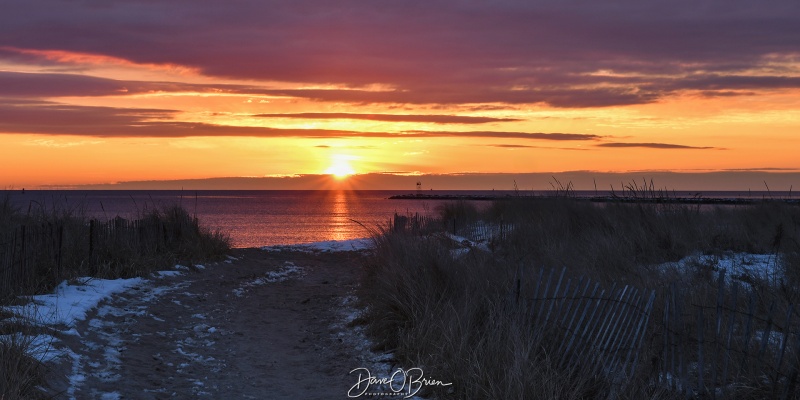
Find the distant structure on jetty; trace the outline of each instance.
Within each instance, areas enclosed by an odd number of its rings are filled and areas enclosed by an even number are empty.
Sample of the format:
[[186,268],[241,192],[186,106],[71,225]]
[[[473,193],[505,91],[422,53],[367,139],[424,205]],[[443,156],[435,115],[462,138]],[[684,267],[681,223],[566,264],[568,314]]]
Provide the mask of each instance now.
[[569,199],[579,201],[586,201],[598,203],[646,203],[669,204],[699,204],[722,205],[739,205],[768,203],[773,202],[800,205],[800,199],[792,198],[722,198],[697,196],[693,197],[633,197],[611,196],[551,196],[545,195],[533,196],[505,194],[501,195],[455,194],[428,194],[420,192],[412,194],[391,195],[388,199],[409,200],[476,200],[481,201],[518,199],[531,200],[558,199]]
[[414,194],[407,194],[390,196],[389,199],[412,200],[496,200],[506,198],[510,198],[510,196],[477,195],[465,194],[433,194],[418,193]]

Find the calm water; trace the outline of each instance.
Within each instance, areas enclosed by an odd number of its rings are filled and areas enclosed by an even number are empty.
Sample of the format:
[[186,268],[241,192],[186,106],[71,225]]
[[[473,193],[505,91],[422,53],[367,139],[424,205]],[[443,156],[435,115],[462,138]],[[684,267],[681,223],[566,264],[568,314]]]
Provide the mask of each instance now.
[[[434,214],[437,206],[447,200],[388,200],[391,195],[408,193],[408,191],[149,191],[27,191],[24,195],[19,191],[8,191],[11,201],[23,210],[38,207],[57,207],[83,210],[90,217],[105,219],[121,216],[125,218],[136,218],[140,212],[151,208],[179,204],[198,217],[202,225],[229,232],[236,247],[251,247],[269,245],[302,243],[331,240],[343,240],[370,236],[367,229],[386,224],[394,213],[407,213]],[[786,197],[792,194],[780,192],[704,192],[703,197]],[[471,194],[498,195],[513,192],[475,191],[437,191],[436,194]],[[675,196],[691,197],[695,192],[676,192]],[[595,195],[594,190],[576,193],[587,197]],[[547,195],[548,193],[520,192],[521,195]],[[488,206],[489,202],[475,202],[480,206]]]
[[136,218],[140,211],[179,203],[192,214],[196,213],[202,225],[228,232],[231,236],[235,247],[250,247],[280,244],[290,244],[332,240],[342,240],[366,237],[371,233],[364,227],[373,228],[379,225],[386,225],[395,212],[408,213],[432,214],[442,201],[388,200],[390,195],[407,193],[407,191],[200,191],[196,192],[178,191],[28,191],[24,194],[9,191],[13,203],[24,211],[31,207],[51,207],[56,204],[59,208],[81,209],[90,217],[105,219],[121,216],[125,218]]

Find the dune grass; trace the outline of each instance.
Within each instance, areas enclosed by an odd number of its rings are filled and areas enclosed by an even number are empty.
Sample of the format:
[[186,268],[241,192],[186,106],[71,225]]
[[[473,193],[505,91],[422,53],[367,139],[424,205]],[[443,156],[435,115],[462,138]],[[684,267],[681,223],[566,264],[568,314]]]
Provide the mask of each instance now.
[[[207,230],[181,206],[170,206],[158,209],[141,210],[135,221],[117,218],[106,221],[89,219],[80,207],[69,208],[64,206],[17,208],[6,197],[0,199],[0,305],[16,302],[19,297],[49,292],[62,281],[83,276],[91,276],[110,279],[144,276],[157,269],[167,268],[178,263],[189,265],[223,258],[230,251],[230,238],[222,232]],[[37,329],[0,312],[0,399],[36,398],[49,398],[45,394],[47,367],[31,355],[30,331]]]
[[[439,210],[446,228],[453,219],[462,224],[479,219],[489,223],[503,223],[511,227],[504,237],[495,239],[490,251],[451,252],[458,244],[439,235],[417,235],[389,229],[376,236],[377,250],[366,266],[360,294],[368,311],[365,319],[378,351],[392,351],[403,366],[424,367],[426,374],[454,384],[446,389],[430,386],[428,395],[434,398],[459,399],[506,399],[683,398],[657,384],[656,336],[646,340],[638,370],[624,385],[580,365],[563,366],[554,361],[563,332],[531,324],[530,310],[509,299],[515,284],[532,287],[536,269],[566,267],[569,277],[585,276],[602,283],[623,283],[663,291],[668,277],[654,265],[679,260],[691,254],[723,254],[734,251],[776,255],[787,272],[777,292],[770,283],[751,282],[761,297],[778,295],[785,306],[799,299],[798,271],[800,227],[800,207],[774,203],[740,206],[711,207],[674,204],[596,204],[565,197],[556,198],[521,198],[497,202],[482,212],[466,203],[446,205]],[[697,265],[696,272],[678,282],[692,294],[689,301],[712,306],[716,295],[712,270],[707,266]],[[653,314],[654,331],[658,331],[665,305],[657,300]],[[754,385],[738,391],[739,398],[764,398]],[[755,372],[739,378],[747,382],[759,382],[759,376]]]
[[35,294],[50,290],[63,280],[79,276],[94,276],[104,278],[125,278],[145,275],[156,268],[162,268],[179,263],[190,263],[222,258],[230,250],[230,238],[223,232],[207,230],[183,208],[178,205],[139,211],[137,218],[132,220],[119,218],[103,221],[88,218],[80,208],[54,207],[32,207],[27,210],[16,209],[7,198],[0,201],[0,276],[4,277],[0,285],[0,299],[9,299],[19,295]]

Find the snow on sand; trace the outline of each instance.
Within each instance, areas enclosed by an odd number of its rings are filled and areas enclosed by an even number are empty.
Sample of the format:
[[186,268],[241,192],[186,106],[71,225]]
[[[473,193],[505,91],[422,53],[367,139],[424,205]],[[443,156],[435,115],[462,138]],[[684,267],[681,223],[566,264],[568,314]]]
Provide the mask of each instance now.
[[[109,280],[85,277],[63,282],[50,294],[25,297],[29,301],[26,305],[1,307],[19,319],[33,325],[47,327],[64,335],[82,337],[76,328],[78,322],[86,319],[89,312],[98,308],[98,317],[107,314],[141,317],[148,312],[137,309],[125,310],[100,305],[104,301],[117,294],[135,292],[145,300],[150,301],[171,290],[179,289],[184,286],[160,286],[154,283],[161,279],[185,274],[190,268],[176,264],[173,270],[154,272],[150,279],[138,278]],[[87,366],[81,356],[65,346],[59,344],[60,340],[52,335],[41,334],[27,339],[30,355],[44,362],[65,361],[72,365],[72,373],[69,377],[70,387],[67,393],[69,398],[75,398],[75,389],[85,381],[88,368],[98,369],[95,365]],[[287,251],[319,252],[362,251],[371,248],[373,244],[372,239],[357,239],[344,241],[331,241],[293,245],[263,247],[262,250],[274,252]],[[288,262],[276,271],[266,272],[264,276],[247,283],[233,291],[239,298],[251,287],[303,277],[304,269]],[[114,371],[120,367],[119,352],[116,348],[117,339],[109,333],[105,344],[84,343],[88,348],[94,346],[105,355],[105,365],[102,369],[107,378],[114,380]],[[114,327],[99,319],[90,323],[90,329],[100,329],[113,333]],[[119,393],[96,393],[102,398],[119,398]],[[0,336],[0,340],[19,340],[19,336]],[[216,328],[207,326],[204,332],[214,333]],[[225,263],[232,263],[237,258],[229,256]],[[200,265],[196,265],[196,269],[205,269]]]
[[368,250],[374,246],[374,241],[369,238],[362,238],[360,239],[343,240],[339,241],[335,240],[311,243],[288,245],[265,246],[260,249],[267,251],[274,252],[289,251],[298,251],[315,253],[320,252],[358,251]]

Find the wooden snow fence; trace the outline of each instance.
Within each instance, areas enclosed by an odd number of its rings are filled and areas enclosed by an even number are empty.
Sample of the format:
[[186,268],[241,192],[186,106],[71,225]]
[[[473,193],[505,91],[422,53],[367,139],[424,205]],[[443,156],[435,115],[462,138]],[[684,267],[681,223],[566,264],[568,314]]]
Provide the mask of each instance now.
[[524,306],[533,318],[533,333],[542,334],[549,333],[555,340],[551,342],[551,353],[561,368],[574,369],[597,376],[601,376],[614,386],[619,388],[627,384],[637,368],[643,342],[649,323],[656,295],[655,291],[643,291],[628,285],[622,286],[615,284],[607,289],[589,279],[581,278],[577,279],[565,278],[566,272],[565,268],[559,272],[553,269],[546,273],[544,269],[538,270],[538,278],[534,280],[533,296],[528,298],[521,294],[521,280],[516,278],[515,302]]
[[500,223],[486,223],[481,221],[467,224],[459,234],[475,242],[485,242],[489,243],[497,241],[501,241],[506,239],[511,229],[510,225],[501,221]]
[[[21,225],[0,234],[0,298],[9,298],[22,294],[26,294],[56,284],[73,272],[95,274],[98,261],[106,260],[110,255],[143,254],[157,253],[187,235],[191,236],[199,232],[197,220],[187,215],[175,215],[175,221],[167,222],[162,218],[149,218],[130,220],[118,217],[107,221],[92,220],[87,223],[50,223]],[[83,268],[89,270],[68,271]]]
[[729,399],[747,397],[783,399],[799,399],[798,375],[800,356],[800,319],[797,306],[780,301],[778,297],[754,290],[749,284],[737,282],[726,283],[724,269],[717,277],[715,290],[700,295],[673,284],[665,291],[661,335],[662,342],[660,383],[683,394],[688,398],[706,398]]
[[63,225],[41,224],[40,225],[20,226],[8,230],[0,236],[0,298],[10,298],[30,288],[37,287],[42,279],[57,278],[61,276],[65,230]]
[[389,221],[389,231],[396,233],[408,233],[414,235],[420,235],[432,231],[437,231],[441,229],[441,221],[437,218],[421,215],[419,213],[411,214],[401,214],[395,213],[393,219]]

